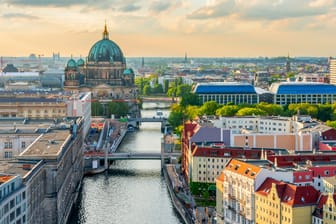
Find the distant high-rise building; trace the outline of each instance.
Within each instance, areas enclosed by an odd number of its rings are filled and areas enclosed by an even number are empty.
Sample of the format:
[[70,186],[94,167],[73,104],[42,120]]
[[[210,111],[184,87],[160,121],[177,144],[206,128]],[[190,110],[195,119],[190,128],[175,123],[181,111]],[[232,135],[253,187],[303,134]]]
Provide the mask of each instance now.
[[142,57],[141,67],[144,68],[144,63],[145,65],[144,58],[144,57]]
[[287,73],[291,71],[291,66],[289,54],[288,55],[286,61],[286,71]]
[[330,80],[330,84],[334,84],[335,86],[336,82],[336,58],[330,58],[329,61],[329,68]]
[[187,53],[185,53],[185,57],[184,61],[185,65],[188,61],[187,57]]

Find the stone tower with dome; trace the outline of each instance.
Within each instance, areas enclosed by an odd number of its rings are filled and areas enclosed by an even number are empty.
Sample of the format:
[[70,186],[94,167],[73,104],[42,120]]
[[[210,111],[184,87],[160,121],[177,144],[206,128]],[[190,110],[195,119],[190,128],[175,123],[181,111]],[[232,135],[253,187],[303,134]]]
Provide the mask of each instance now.
[[118,45],[113,41],[109,39],[109,35],[106,24],[105,25],[102,39],[96,42],[91,48],[85,62],[82,58],[76,61],[72,58],[68,61],[65,70],[65,74],[64,89],[67,91],[77,92],[84,91],[92,91],[92,98],[110,98],[114,99],[127,98],[135,98],[136,90],[134,83],[134,73],[132,69],[126,67],[126,61],[122,51]]

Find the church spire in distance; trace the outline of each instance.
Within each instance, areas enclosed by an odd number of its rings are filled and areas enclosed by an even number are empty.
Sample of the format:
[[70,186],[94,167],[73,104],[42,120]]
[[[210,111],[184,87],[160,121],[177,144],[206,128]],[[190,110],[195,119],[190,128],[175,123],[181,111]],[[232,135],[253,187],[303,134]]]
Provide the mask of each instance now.
[[109,39],[109,33],[107,30],[106,20],[105,23],[103,35],[103,39]]

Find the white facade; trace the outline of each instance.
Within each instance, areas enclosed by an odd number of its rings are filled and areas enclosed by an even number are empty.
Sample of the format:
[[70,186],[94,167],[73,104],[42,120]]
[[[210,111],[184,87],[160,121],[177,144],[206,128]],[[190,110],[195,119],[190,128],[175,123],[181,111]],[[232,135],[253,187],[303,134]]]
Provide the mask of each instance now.
[[0,159],[11,159],[19,154],[24,151],[26,147],[30,145],[37,137],[37,136],[41,134],[25,134],[7,133],[3,133],[5,134],[0,134]]
[[83,93],[75,94],[67,101],[67,116],[73,117],[82,116],[84,121],[83,132],[84,130],[84,135],[85,137],[90,128],[91,122],[91,92],[87,92]]
[[[21,177],[17,176],[12,176],[0,175],[0,224],[15,224],[19,223],[23,224],[27,223],[27,214],[26,190],[22,182]],[[1,181],[1,180],[9,178],[7,177],[11,178],[4,182]]]
[[238,133],[244,129],[248,131],[263,133],[293,133],[294,131],[293,127],[297,127],[294,123],[298,122],[293,121],[291,117],[271,117],[249,116],[243,117],[221,117],[217,120],[213,121],[215,127],[222,128],[228,128],[233,129],[233,133]]

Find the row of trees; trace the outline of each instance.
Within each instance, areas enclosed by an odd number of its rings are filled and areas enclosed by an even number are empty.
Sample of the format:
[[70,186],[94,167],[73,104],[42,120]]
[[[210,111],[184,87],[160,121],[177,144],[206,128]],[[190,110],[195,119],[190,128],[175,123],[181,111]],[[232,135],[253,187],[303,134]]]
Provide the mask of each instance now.
[[[328,126],[336,127],[336,104],[311,104],[305,103],[282,106],[274,104],[262,103],[252,105],[246,104],[236,105],[230,104],[224,105],[220,105],[213,101],[206,102],[201,106],[197,104],[197,100],[190,104],[190,100],[187,100],[193,95],[187,94],[186,97],[187,99],[183,96],[180,104],[175,104],[172,106],[170,115],[168,119],[169,123],[174,127],[177,133],[180,133],[182,129],[182,125],[184,121],[191,120],[199,116],[205,115],[209,116],[213,115],[218,116],[246,116],[250,115],[273,116],[292,116],[296,114],[309,115],[313,118],[326,122]],[[189,103],[187,104],[183,104],[184,101]]]
[[125,102],[112,102],[104,103],[104,104],[97,101],[91,103],[91,110],[92,116],[105,116],[110,117],[112,114],[117,118],[125,116],[129,113],[129,107],[127,103]]

